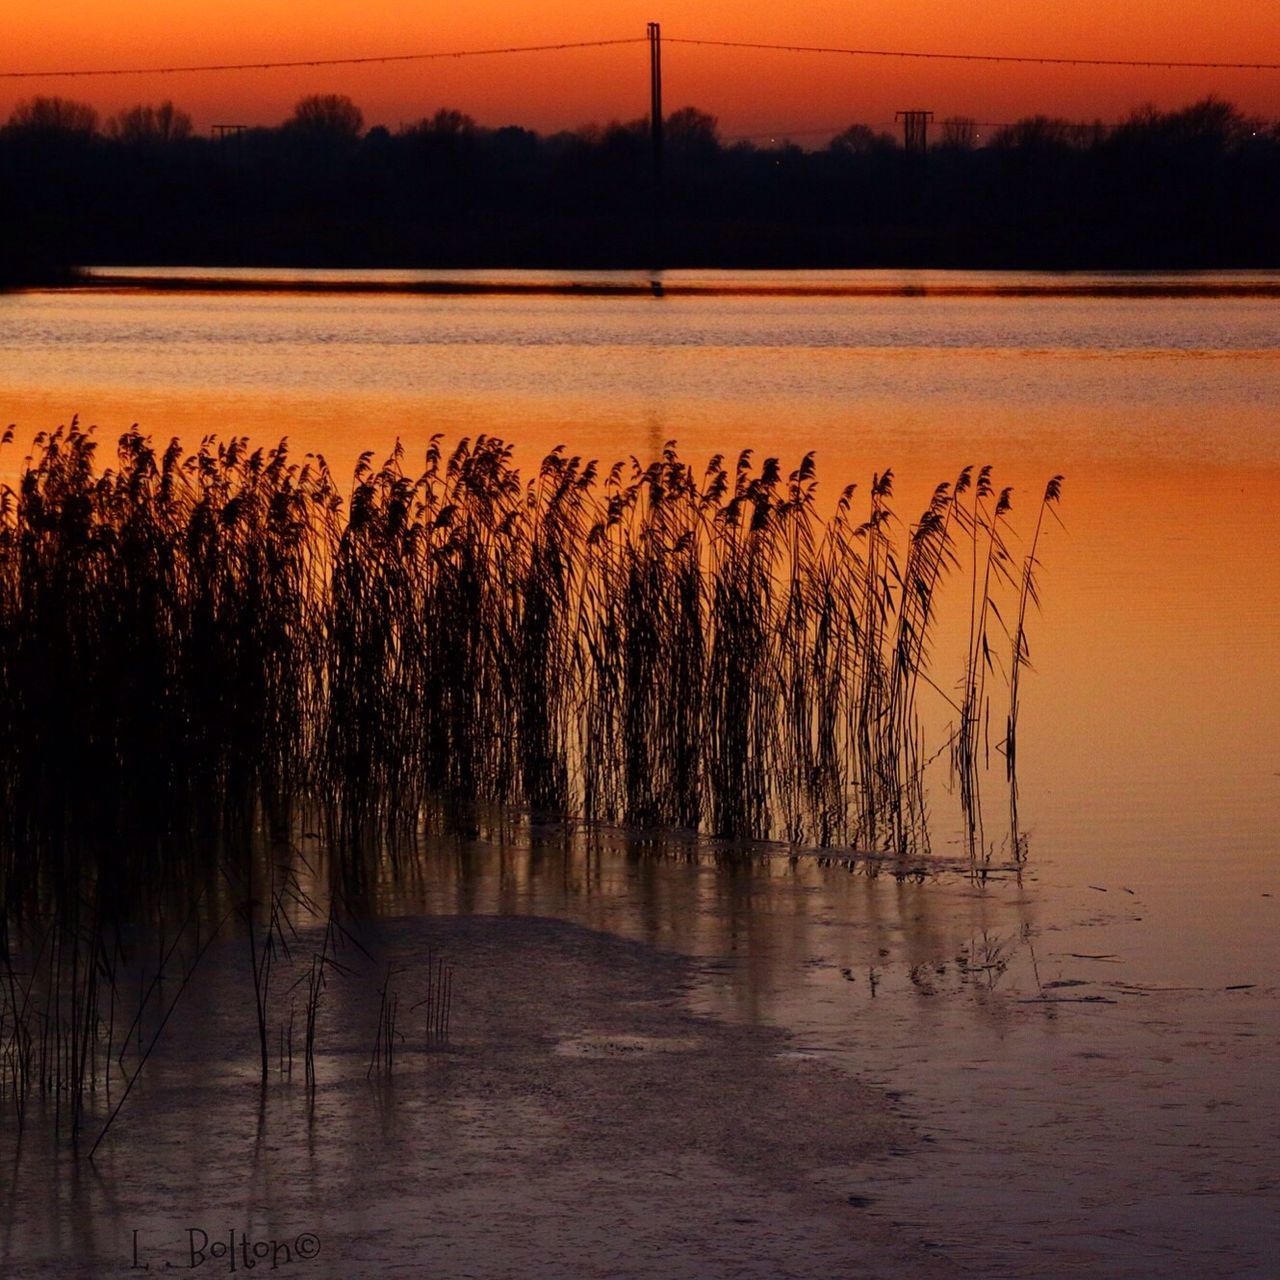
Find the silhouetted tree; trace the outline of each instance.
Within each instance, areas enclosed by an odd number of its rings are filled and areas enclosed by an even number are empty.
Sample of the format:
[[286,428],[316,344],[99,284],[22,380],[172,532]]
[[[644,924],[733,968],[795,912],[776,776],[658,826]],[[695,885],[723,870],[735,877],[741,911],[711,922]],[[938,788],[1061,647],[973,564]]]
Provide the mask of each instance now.
[[864,124],[857,123],[851,125],[833,138],[828,145],[829,150],[839,155],[863,155],[878,151],[893,150],[897,145],[896,139],[889,133],[879,132]]
[[1079,142],[1079,135],[1075,125],[1068,120],[1041,115],[1037,115],[1020,120],[998,130],[991,144],[996,149],[1043,153],[1070,149]]
[[109,137],[131,146],[164,145],[184,141],[192,135],[192,118],[187,113],[176,108],[171,101],[166,100],[158,105],[139,105],[119,112],[107,122],[106,132]]
[[1266,128],[1263,120],[1247,116],[1232,104],[1211,95],[1185,108],[1171,112],[1162,112],[1149,103],[1135,110],[1113,133],[1120,143],[1134,142],[1179,151],[1193,151],[1201,156],[1210,153],[1221,153],[1250,141]]
[[977,127],[974,118],[963,116],[950,116],[942,121],[939,145],[944,148],[960,150],[972,150],[977,144]]
[[349,96],[337,94],[309,95],[299,100],[292,115],[284,124],[286,129],[313,139],[329,141],[353,141],[358,138],[363,127],[363,113]]
[[414,134],[425,134],[437,137],[474,137],[479,131],[476,121],[469,115],[456,109],[440,108],[431,117],[425,117],[405,131]]
[[99,115],[92,106],[74,100],[57,97],[38,96],[19,102],[14,108],[6,126],[12,131],[33,134],[56,134],[90,136],[95,133]]
[[707,161],[720,150],[717,118],[689,105],[666,116],[664,123],[664,139],[666,148],[675,160],[695,163]]

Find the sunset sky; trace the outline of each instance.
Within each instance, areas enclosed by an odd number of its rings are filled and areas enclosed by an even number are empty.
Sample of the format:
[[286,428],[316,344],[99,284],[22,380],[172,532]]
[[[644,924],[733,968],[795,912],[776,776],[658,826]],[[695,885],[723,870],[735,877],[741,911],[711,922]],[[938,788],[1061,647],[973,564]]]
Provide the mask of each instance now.
[[[816,0],[790,7],[756,0],[618,0],[607,7],[582,0],[550,0],[542,5],[476,0],[464,5],[424,4],[419,0],[221,0],[216,5],[183,0],[61,0],[57,5],[10,7],[0,22],[0,72],[366,56],[643,36],[646,20],[661,20],[664,36],[947,52],[1171,60],[1280,61],[1280,6],[1241,0],[1006,0],[983,6],[949,0]],[[1280,117],[1280,71],[1170,70],[935,62],[670,46],[663,48],[667,110],[691,103],[717,116],[726,136],[789,134],[804,142],[858,120],[892,129],[894,110],[915,107],[997,123],[1036,113],[1115,120],[1146,100],[1169,108],[1213,92],[1267,118]],[[642,43],[622,47],[389,65],[108,78],[0,79],[0,120],[18,100],[41,92],[92,102],[104,115],[134,103],[169,97],[193,114],[197,123],[278,123],[303,93],[342,92],[358,101],[368,122],[397,127],[446,105],[468,112],[486,125],[517,123],[547,131],[647,112],[647,53]]]

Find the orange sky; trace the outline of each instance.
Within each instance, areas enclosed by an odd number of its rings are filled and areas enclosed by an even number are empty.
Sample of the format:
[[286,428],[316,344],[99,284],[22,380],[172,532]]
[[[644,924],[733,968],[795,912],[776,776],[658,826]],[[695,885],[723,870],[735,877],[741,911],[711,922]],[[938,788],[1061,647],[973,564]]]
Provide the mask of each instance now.
[[[646,19],[662,21],[664,35],[932,51],[1185,60],[1280,61],[1280,5],[1241,0],[1001,0],[985,5],[945,0],[816,0],[788,6],[756,0],[621,0],[607,6],[580,0],[548,0],[540,6],[488,0],[448,6],[409,0],[220,0],[215,4],[190,0],[60,0],[55,6],[10,6],[0,22],[0,71],[359,56],[643,35]],[[940,63],[666,46],[664,56],[666,108],[692,103],[718,116],[726,135],[816,130],[861,121],[891,126],[894,109],[913,107],[1001,122],[1039,111],[1079,118],[1115,119],[1143,100],[1174,107],[1212,91],[1270,119],[1280,116],[1280,72],[1148,70]],[[198,122],[278,123],[305,92],[345,92],[357,100],[370,123],[400,124],[446,105],[469,112],[485,124],[519,123],[546,130],[646,113],[647,51],[634,47],[380,66],[108,79],[0,80],[0,120],[20,97],[52,92],[93,102],[104,114],[137,102],[171,97]]]

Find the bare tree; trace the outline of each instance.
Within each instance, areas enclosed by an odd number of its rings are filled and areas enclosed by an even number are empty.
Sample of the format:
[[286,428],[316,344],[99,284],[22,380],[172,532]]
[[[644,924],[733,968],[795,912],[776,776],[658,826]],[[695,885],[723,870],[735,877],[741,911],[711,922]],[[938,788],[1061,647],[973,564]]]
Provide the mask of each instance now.
[[477,123],[472,117],[459,110],[441,107],[431,117],[426,117],[410,128],[408,132],[427,133],[444,137],[472,137],[478,132]]
[[120,111],[108,121],[106,131],[109,137],[131,145],[168,145],[190,138],[192,131],[192,119],[187,113],[177,109],[171,101],[166,100],[158,105],[140,105]]
[[833,138],[829,144],[829,150],[842,154],[867,154],[873,152],[894,149],[897,145],[896,139],[889,133],[875,131],[869,126],[860,123],[851,125]]
[[952,116],[944,119],[941,124],[940,147],[961,150],[972,150],[977,144],[977,127],[974,118],[963,116]]
[[1116,136],[1126,140],[1139,139],[1179,148],[1191,147],[1203,151],[1224,151],[1243,144],[1266,130],[1265,121],[1246,115],[1231,103],[1211,95],[1178,110],[1165,112],[1150,104],[1137,108],[1115,131]]
[[363,127],[363,113],[349,96],[336,94],[309,95],[299,100],[292,115],[284,124],[287,128],[317,139],[331,139],[335,141],[350,141],[358,138]]
[[66,134],[88,136],[93,134],[97,128],[98,115],[95,109],[87,104],[64,98],[38,96],[18,102],[8,119],[8,128],[15,131]]
[[1001,149],[1045,152],[1067,150],[1079,145],[1077,128],[1071,121],[1041,114],[1023,119],[1002,128],[996,133],[992,146]]
[[666,116],[664,127],[666,144],[673,155],[692,160],[705,159],[719,151],[718,121],[716,117],[691,106],[686,106]]

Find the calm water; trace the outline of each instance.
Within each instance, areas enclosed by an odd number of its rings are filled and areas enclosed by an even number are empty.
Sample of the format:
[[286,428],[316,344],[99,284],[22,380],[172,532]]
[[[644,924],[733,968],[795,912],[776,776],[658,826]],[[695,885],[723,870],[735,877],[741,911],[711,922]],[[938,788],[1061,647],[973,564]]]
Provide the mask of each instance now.
[[[1279,1064],[1280,561],[1273,553],[1280,474],[1280,333],[1273,299],[1243,296],[1163,296],[1016,296],[989,291],[995,277],[933,273],[768,276],[773,292],[655,297],[314,295],[109,290],[0,296],[0,420],[16,423],[20,441],[77,413],[110,437],[134,421],[157,436],[241,432],[323,452],[341,475],[364,448],[423,450],[430,435],[492,432],[513,440],[526,465],[559,441],[601,460],[652,455],[671,437],[691,459],[752,447],[794,461],[813,448],[828,494],[892,465],[904,519],[963,464],[992,462],[1028,524],[1046,478],[1065,472],[1064,522],[1043,547],[1045,611],[1035,624],[1020,738],[1021,812],[1032,841],[1024,877],[978,888],[955,876],[906,887],[774,857],[745,879],[706,865],[639,869],[622,856],[587,875],[564,853],[482,849],[440,874],[425,899],[431,908],[554,914],[713,959],[699,997],[705,1009],[790,1027],[806,1051],[888,1084],[937,1143],[907,1170],[865,1171],[878,1210],[939,1240],[982,1275],[1276,1275],[1280,1189],[1274,1078]],[[1087,289],[1092,277],[998,277],[1000,285]],[[958,845],[940,788],[938,851]],[[749,277],[689,274],[683,282],[738,289]],[[959,283],[973,292],[927,297],[887,292]],[[1232,275],[1224,283],[1276,288],[1280,277]]]

